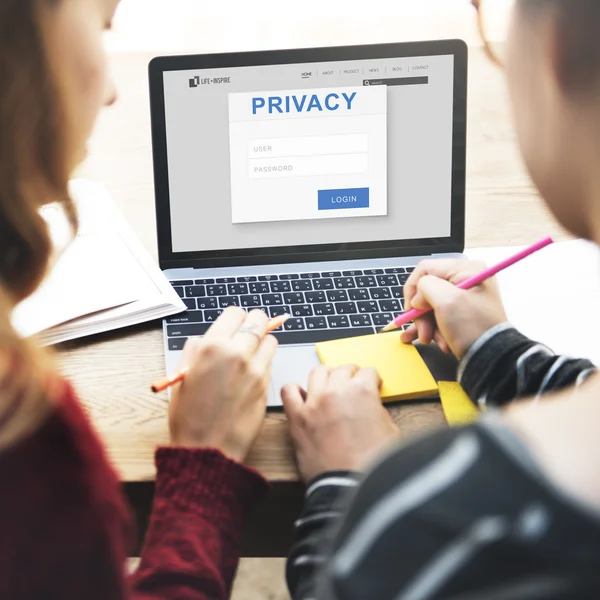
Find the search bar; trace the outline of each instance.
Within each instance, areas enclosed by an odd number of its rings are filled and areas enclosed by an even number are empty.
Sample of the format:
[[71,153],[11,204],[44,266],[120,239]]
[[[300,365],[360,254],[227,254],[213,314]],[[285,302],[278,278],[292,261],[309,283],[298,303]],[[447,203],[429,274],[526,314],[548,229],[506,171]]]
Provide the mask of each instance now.
[[422,76],[420,77],[387,78],[381,79],[369,79],[363,80],[363,86],[377,86],[381,85],[394,86],[423,85],[428,85],[428,76]]

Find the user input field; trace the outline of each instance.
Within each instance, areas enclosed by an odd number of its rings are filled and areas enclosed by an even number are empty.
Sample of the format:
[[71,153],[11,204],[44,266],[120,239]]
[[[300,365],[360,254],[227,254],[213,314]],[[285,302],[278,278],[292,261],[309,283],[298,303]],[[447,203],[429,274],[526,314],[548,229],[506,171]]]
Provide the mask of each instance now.
[[255,159],[248,160],[250,179],[284,178],[331,175],[363,174],[368,172],[369,166],[369,153],[355,153],[353,154],[335,154],[311,156],[279,157]]
[[249,144],[249,159],[263,158],[318,156],[340,154],[357,154],[369,152],[369,135],[362,134],[352,134],[287,137],[251,140]]

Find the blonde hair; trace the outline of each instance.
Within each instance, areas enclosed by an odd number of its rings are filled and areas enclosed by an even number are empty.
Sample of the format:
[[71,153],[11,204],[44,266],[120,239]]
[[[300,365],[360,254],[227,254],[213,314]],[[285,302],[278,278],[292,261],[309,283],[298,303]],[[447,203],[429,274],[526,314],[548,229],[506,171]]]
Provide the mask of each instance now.
[[66,152],[67,145],[63,102],[60,85],[53,69],[45,33],[53,13],[62,0],[1,0],[0,5],[0,158],[0,450],[12,445],[39,426],[51,410],[51,384],[53,369],[47,356],[30,342],[20,338],[11,326],[10,315],[14,305],[29,295],[38,287],[46,272],[52,247],[47,225],[39,213],[40,207],[49,202],[61,202],[72,224],[76,227],[76,214],[67,190],[69,176]]

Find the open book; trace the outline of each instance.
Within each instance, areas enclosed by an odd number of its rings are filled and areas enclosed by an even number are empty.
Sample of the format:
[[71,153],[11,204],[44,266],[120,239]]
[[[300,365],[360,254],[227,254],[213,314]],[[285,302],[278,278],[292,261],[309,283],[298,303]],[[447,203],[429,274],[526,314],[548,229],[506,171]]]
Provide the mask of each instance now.
[[185,311],[186,307],[118,211],[105,188],[100,184],[83,180],[76,180],[71,183],[71,193],[79,212],[80,228],[76,239],[67,246],[68,228],[62,211],[58,206],[50,205],[41,210],[49,225],[53,241],[57,249],[66,246],[44,282],[36,292],[16,307],[12,316],[13,327],[24,337],[36,335],[42,345],[54,344],[148,321]]

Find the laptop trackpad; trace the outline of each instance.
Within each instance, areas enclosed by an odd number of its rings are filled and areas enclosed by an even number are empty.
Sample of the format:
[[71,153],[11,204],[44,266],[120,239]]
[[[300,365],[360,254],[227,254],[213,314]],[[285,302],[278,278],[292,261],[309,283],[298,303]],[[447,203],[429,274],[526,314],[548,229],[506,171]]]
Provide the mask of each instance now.
[[271,385],[268,406],[282,406],[280,392],[282,387],[288,383],[296,383],[306,388],[309,374],[312,369],[320,364],[314,345],[306,346],[285,346],[279,348],[274,359],[272,373]]

